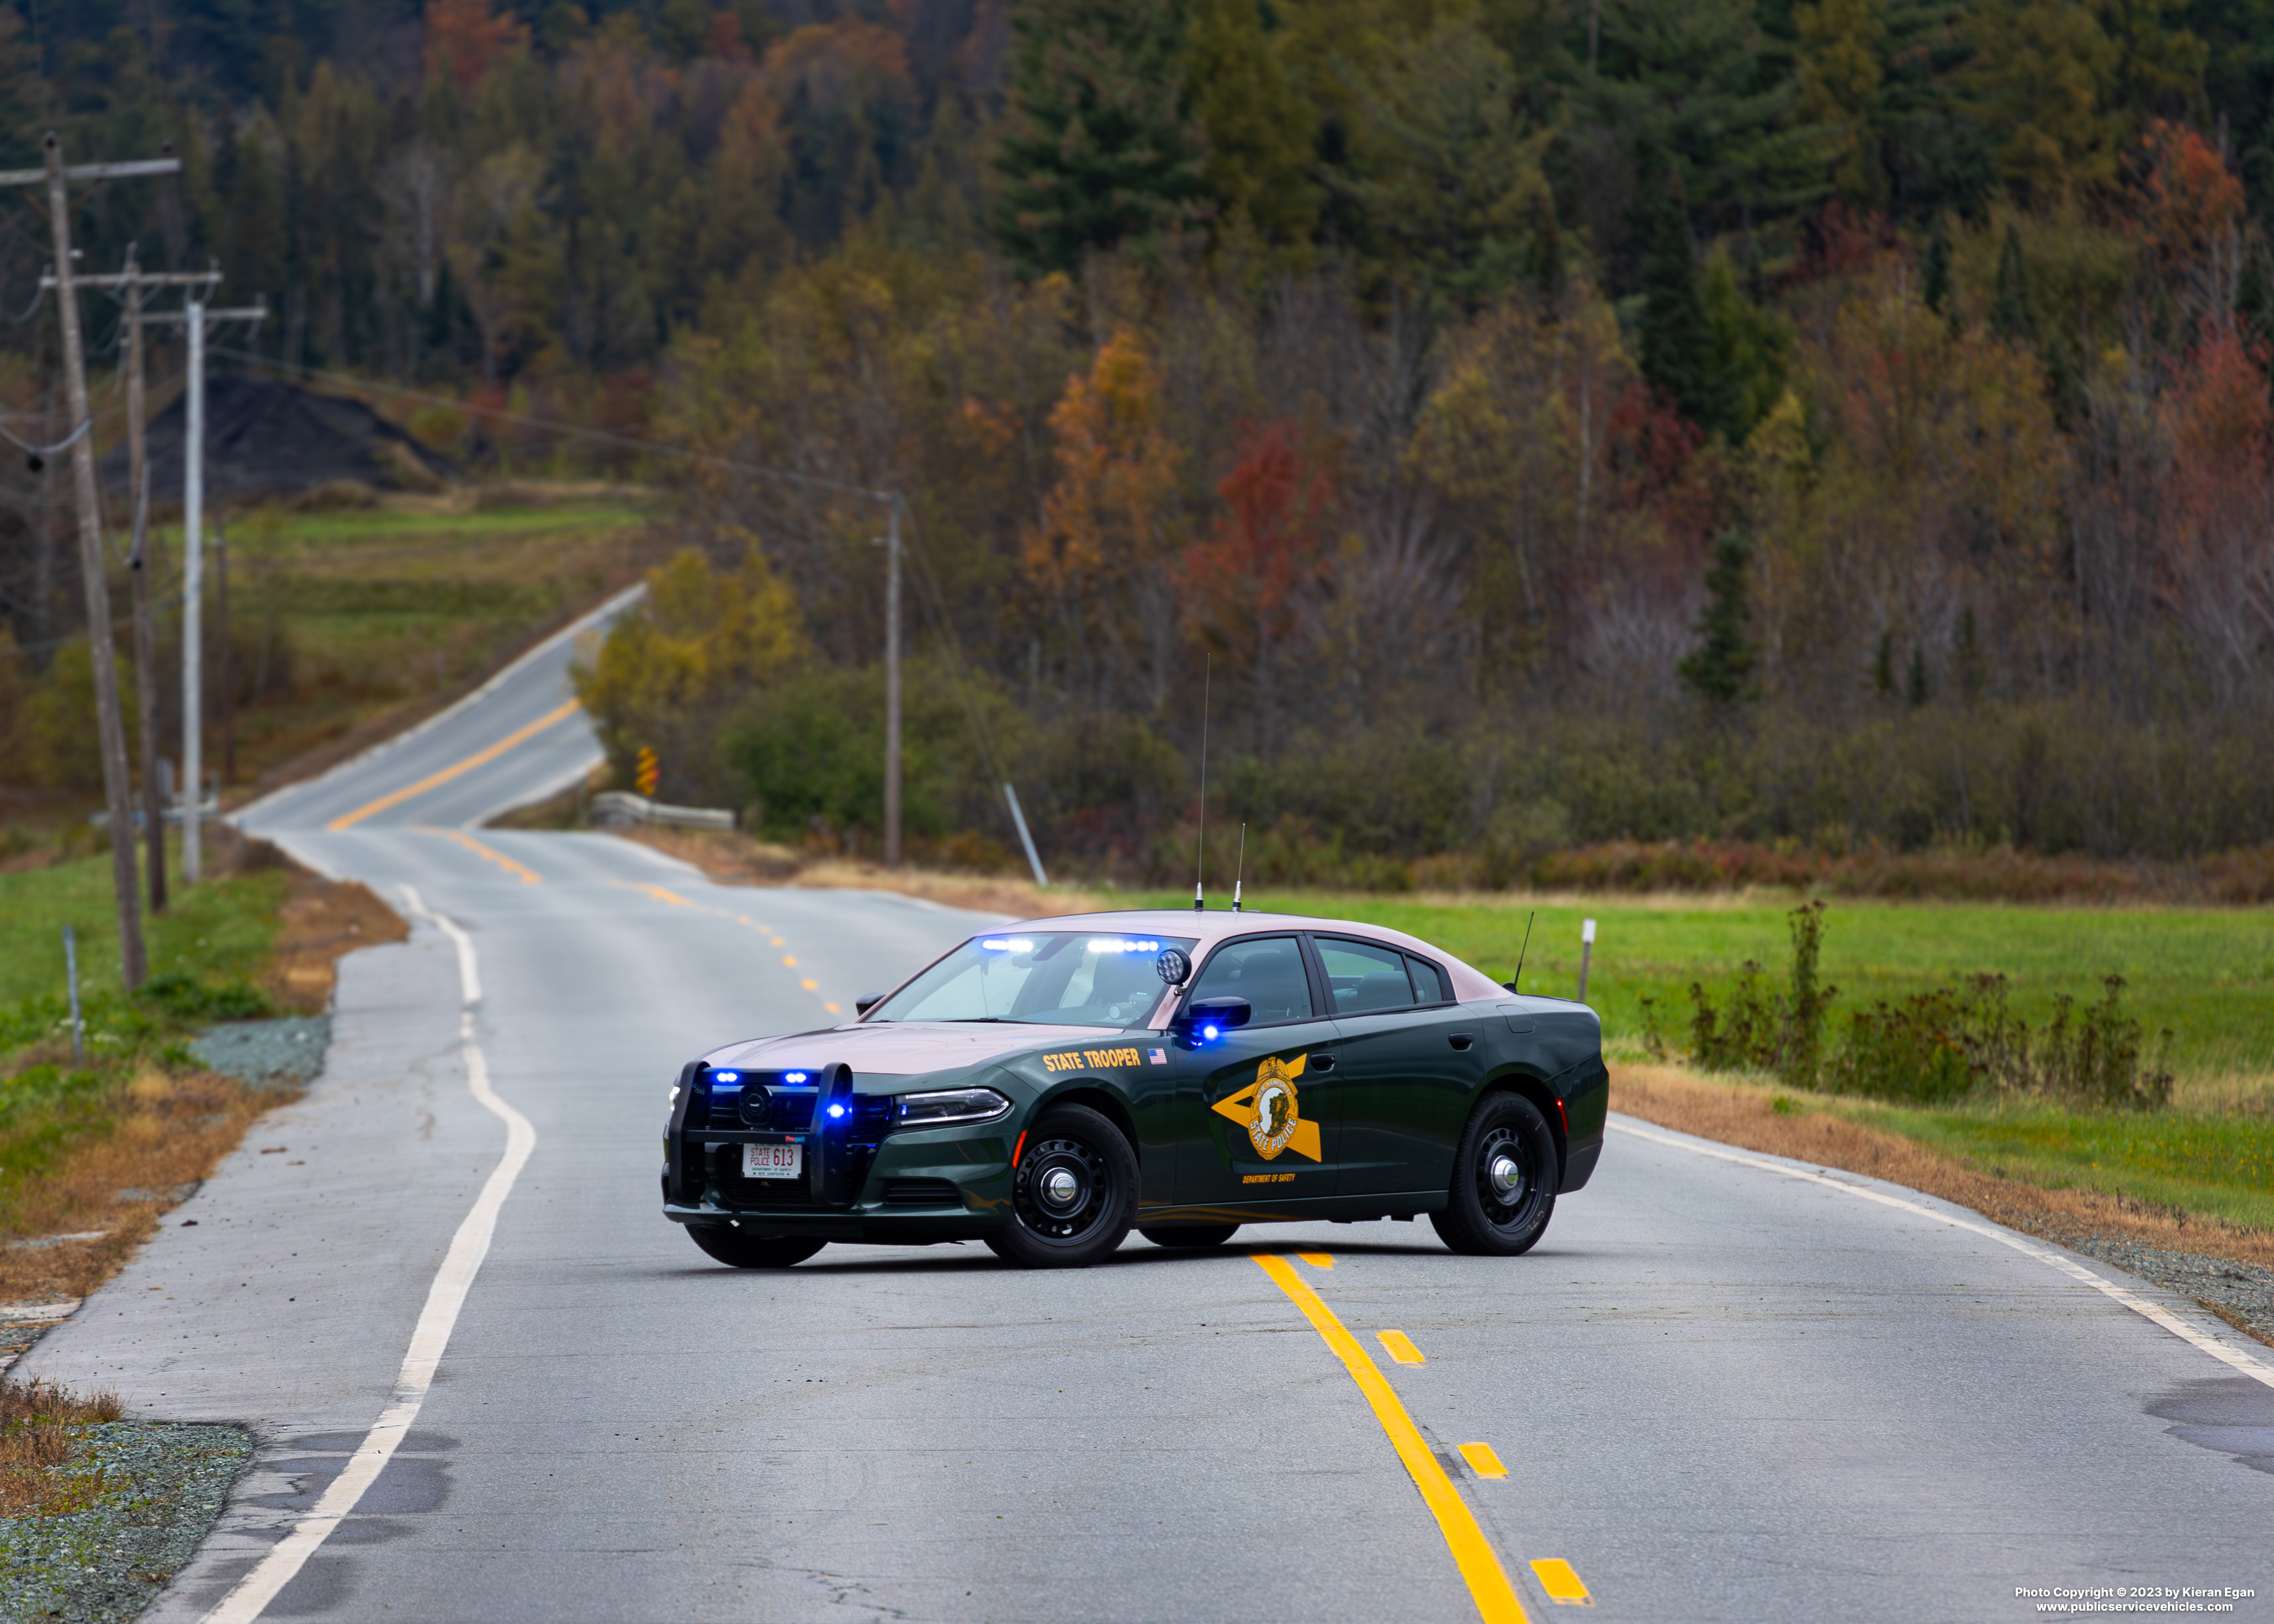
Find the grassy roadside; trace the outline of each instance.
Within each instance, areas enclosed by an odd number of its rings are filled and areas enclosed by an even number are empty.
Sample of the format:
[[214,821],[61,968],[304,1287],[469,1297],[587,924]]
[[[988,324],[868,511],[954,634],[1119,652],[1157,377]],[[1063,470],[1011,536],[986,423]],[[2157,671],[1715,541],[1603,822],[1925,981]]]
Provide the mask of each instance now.
[[[0,1301],[40,1302],[82,1297],[113,1271],[282,1095],[205,1069],[186,1041],[213,1020],[321,1011],[328,1004],[334,962],[357,945],[401,938],[403,923],[360,886],[337,885],[290,867],[269,846],[209,851],[209,882],[184,891],[173,909],[149,921],[153,980],[132,997],[119,989],[107,855],[0,876]],[[73,1056],[59,931],[67,921],[79,930],[85,1054]]]
[[[1676,1065],[1635,1063],[1613,1067],[1612,1103],[1619,1112],[1695,1136],[1906,1185],[1967,1207],[2006,1226],[2110,1261],[2192,1296],[2237,1327],[2274,1345],[2274,1227],[2266,1191],[2218,1157],[2189,1158],[2225,1125],[2173,1116],[2142,1119],[2037,1109],[2010,1112],[1908,1112],[1864,1102],[1789,1094],[1768,1081],[1698,1073]],[[2270,1131],[2256,1124],[2255,1143],[2261,1168]],[[1924,1125],[1916,1119],[1928,1115],[1950,1120]],[[2127,1142],[2110,1136],[2140,1129]]]

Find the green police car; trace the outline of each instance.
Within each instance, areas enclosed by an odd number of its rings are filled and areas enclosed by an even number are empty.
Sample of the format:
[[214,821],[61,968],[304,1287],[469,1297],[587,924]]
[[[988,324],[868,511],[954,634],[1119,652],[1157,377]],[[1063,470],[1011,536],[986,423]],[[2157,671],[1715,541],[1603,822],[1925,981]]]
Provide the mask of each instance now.
[[1088,1266],[1118,1249],[1132,1228],[1163,1247],[1217,1246],[1247,1223],[1427,1218],[1457,1252],[1512,1257],[1535,1245],[1559,1196],[1585,1185],[1602,1148],[1608,1085],[1597,1016],[1586,1005],[1516,993],[1423,941],[1375,926],[1261,913],[1161,911],[1037,919],[972,936],[843,1026],[729,1044],[685,1065],[674,1089],[664,1144],[663,1210],[712,1259],[738,1267],[787,1267],[837,1242],[915,1244],[976,1238],[1011,1262],[1041,1267]]

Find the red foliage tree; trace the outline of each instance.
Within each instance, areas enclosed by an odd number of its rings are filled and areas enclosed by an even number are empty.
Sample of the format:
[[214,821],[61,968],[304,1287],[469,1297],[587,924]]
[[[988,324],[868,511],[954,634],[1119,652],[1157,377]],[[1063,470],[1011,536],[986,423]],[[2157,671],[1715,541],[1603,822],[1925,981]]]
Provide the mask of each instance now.
[[1187,613],[1213,647],[1254,676],[1261,709],[1259,723],[1269,733],[1272,695],[1272,649],[1296,633],[1310,592],[1328,572],[1325,550],[1335,487],[1325,472],[1306,465],[1292,423],[1283,420],[1244,426],[1234,463],[1217,485],[1226,508],[1207,539],[1186,548],[1172,576],[1186,598]]
[[530,30],[509,11],[492,15],[490,0],[429,0],[425,13],[424,71],[430,84],[446,65],[462,90],[471,90],[500,58],[529,44]]

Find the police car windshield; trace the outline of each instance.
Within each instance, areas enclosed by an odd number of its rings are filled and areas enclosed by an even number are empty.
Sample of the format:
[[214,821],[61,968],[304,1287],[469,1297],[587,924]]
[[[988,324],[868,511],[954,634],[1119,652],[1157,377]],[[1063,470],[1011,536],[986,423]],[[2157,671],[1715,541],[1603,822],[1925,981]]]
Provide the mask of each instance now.
[[1165,991],[1155,966],[1161,953],[1172,946],[1189,952],[1197,938],[1113,934],[1019,931],[975,937],[959,946],[870,1013],[868,1022],[987,1021],[1123,1028],[1142,1020]]

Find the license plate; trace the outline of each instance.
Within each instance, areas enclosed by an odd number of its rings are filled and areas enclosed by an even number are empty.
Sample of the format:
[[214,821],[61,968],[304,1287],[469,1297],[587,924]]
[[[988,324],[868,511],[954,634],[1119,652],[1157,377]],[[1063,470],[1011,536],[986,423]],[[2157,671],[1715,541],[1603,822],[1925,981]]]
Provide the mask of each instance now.
[[802,1145],[796,1143],[747,1143],[742,1147],[742,1176],[747,1178],[767,1179],[794,1179],[802,1176]]

